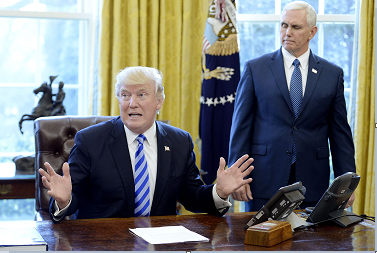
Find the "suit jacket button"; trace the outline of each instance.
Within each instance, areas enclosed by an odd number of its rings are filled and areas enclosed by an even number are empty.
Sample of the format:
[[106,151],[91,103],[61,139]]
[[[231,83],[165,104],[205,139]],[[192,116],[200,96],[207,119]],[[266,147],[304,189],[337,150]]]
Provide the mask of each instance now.
[[295,125],[293,128],[296,132],[297,128]]
[[291,155],[291,152],[289,151],[286,152],[287,155]]

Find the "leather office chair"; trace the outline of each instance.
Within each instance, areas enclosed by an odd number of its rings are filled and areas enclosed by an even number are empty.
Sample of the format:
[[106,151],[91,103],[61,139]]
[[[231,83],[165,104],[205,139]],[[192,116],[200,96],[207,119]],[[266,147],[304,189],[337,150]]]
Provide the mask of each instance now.
[[112,119],[114,116],[54,116],[50,117],[43,117],[39,118],[34,121],[35,149],[35,165],[36,181],[35,186],[36,212],[35,220],[50,220],[49,213],[48,214],[50,196],[48,195],[47,190],[43,185],[41,178],[38,171],[40,167],[46,170],[44,163],[48,161],[58,174],[62,175],[62,167],[63,163],[68,161],[70,151],[74,144],[74,137],[77,132],[82,129],[98,123]]

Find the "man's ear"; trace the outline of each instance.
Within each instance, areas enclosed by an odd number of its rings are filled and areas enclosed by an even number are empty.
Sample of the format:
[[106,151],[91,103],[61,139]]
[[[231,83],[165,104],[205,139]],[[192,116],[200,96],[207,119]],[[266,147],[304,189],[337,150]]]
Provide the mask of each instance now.
[[317,32],[318,29],[317,26],[313,26],[310,30],[311,34],[309,38],[310,40],[314,37]]
[[157,98],[157,110],[160,110],[164,102],[164,99],[163,98],[159,98],[158,100]]

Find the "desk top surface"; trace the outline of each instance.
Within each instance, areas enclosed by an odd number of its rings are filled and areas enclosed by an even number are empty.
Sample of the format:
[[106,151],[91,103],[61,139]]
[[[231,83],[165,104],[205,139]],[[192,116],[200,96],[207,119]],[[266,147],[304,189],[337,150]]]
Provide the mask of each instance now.
[[[307,251],[311,250],[322,251],[349,251],[353,250],[362,251],[375,251],[375,222],[365,221],[343,228],[331,222],[321,224],[316,227],[311,227],[304,229],[299,229],[293,233],[293,238],[269,248],[244,244],[246,231],[243,226],[252,218],[253,213],[236,213],[218,217],[202,214],[196,215],[162,216],[135,218],[126,218],[79,220],[64,221],[54,224],[50,221],[29,222],[27,226],[35,226],[48,245],[49,251],[63,251],[67,250],[76,251],[116,251],[120,250],[125,251],[235,251],[263,251],[267,250],[280,251]],[[129,228],[169,226],[167,225],[181,225],[210,239],[210,242],[192,242],[156,245],[150,244],[129,232]],[[5,222],[1,222],[2,227]],[[9,221],[8,225],[13,224]]]

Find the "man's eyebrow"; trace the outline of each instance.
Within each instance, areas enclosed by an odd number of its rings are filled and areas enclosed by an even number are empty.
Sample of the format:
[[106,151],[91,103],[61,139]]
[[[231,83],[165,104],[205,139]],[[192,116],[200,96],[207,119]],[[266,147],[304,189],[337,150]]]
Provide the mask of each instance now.
[[293,27],[302,27],[302,24],[295,23],[291,24],[289,24],[285,22],[283,22],[282,20],[281,25],[285,25]]
[[138,93],[143,92],[148,92],[148,89],[144,87],[142,89],[141,87],[138,91]]
[[[146,88],[139,88],[141,89],[137,90],[137,93],[143,92],[147,92],[149,90]],[[120,88],[120,92],[131,92],[127,89],[122,88],[121,90]]]

